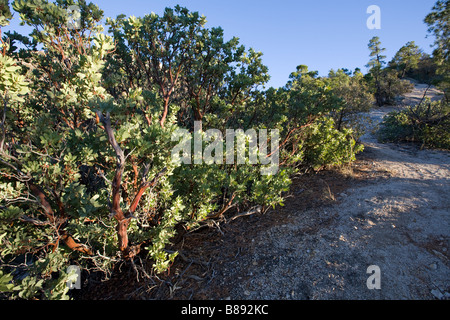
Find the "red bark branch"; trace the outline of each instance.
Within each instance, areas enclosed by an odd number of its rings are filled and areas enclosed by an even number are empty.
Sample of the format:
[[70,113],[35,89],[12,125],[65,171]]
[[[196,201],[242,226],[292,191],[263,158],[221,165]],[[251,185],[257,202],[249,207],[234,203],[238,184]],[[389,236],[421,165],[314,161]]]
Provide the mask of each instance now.
[[315,121],[310,121],[310,122],[306,124],[299,127],[296,127],[290,130],[287,135],[286,137],[281,144],[279,144],[278,148],[272,152],[268,155],[265,157],[269,157],[271,156],[276,152],[283,146],[287,143],[290,137],[294,132],[303,128],[305,128],[311,126],[314,122]]
[[112,184],[112,205],[111,212],[118,223],[116,227],[118,238],[118,247],[125,259],[130,259],[140,252],[140,246],[129,246],[129,243],[127,231],[132,215],[136,209],[141,198],[145,191],[150,187],[154,187],[162,175],[166,172],[166,168],[156,175],[152,181],[142,183],[131,205],[128,213],[125,215],[120,206],[122,177],[125,165],[125,157],[123,152],[116,140],[111,125],[110,116],[108,112],[105,117],[99,110],[97,113],[98,118],[103,124],[108,137],[109,142],[115,151],[117,160],[115,175]]
[[117,142],[115,138],[113,130],[111,126],[110,115],[108,112],[105,117],[100,111],[97,111],[97,115],[99,119],[103,124],[108,137],[108,141],[115,151],[116,157],[116,166],[115,175],[112,184],[112,202],[111,213],[118,222],[116,229],[118,236],[118,245],[121,252],[126,254],[128,247],[128,239],[127,230],[130,218],[126,218],[120,206],[121,193],[120,195],[122,177],[125,165],[125,158],[124,153]]
[[[55,225],[57,231],[65,224],[68,219],[64,217],[64,208],[62,204],[58,198],[57,203],[60,211],[58,219],[55,217],[55,213],[49,202],[48,203],[47,197],[41,189],[37,186],[31,183],[30,183],[29,187],[32,194],[37,198],[38,198],[43,208],[44,208],[45,214],[50,221],[51,224]],[[71,250],[78,251],[89,255],[93,255],[91,249],[85,245],[77,243],[70,234],[69,235],[65,230],[61,231],[61,235],[56,242],[57,244],[60,238]],[[38,220],[24,216],[22,216],[20,220],[31,223],[38,226],[47,225],[47,224]]]
[[158,181],[164,174],[167,170],[167,168],[165,168],[160,172],[150,181],[142,183],[131,205],[129,210],[129,214],[132,215],[135,211],[140,200],[145,191],[150,187],[152,188],[156,185]]

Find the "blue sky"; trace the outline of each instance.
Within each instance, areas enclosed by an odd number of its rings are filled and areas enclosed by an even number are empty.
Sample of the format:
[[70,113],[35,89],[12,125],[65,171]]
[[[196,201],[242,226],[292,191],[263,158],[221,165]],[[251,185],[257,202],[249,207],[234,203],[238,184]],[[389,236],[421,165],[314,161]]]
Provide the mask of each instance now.
[[[115,17],[121,13],[128,15],[142,16],[151,12],[162,14],[165,7],[172,7],[178,4],[206,16],[208,22],[207,27],[221,26],[224,30],[226,39],[236,36],[247,48],[251,47],[264,54],[263,61],[269,68],[271,79],[268,86],[280,87],[285,84],[290,73],[294,71],[297,65],[304,64],[311,70],[317,70],[321,76],[327,75],[330,69],[346,68],[352,70],[359,66],[364,73],[369,56],[367,45],[372,36],[379,36],[389,61],[400,47],[410,41],[415,41],[425,52],[431,53],[432,36],[427,39],[427,26],[422,22],[437,0],[277,0],[112,0],[90,0],[104,10],[106,17]],[[365,12],[370,5],[378,5],[381,10],[381,30],[369,30],[365,24],[370,15]],[[10,27],[20,32],[18,26],[18,16]]]

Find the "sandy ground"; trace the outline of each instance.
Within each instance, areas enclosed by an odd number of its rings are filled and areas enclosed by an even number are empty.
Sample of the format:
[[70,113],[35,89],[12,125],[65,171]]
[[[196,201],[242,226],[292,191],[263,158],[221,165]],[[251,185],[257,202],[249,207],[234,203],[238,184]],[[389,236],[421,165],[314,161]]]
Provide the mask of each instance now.
[[[222,285],[227,286],[232,277],[237,278],[225,299],[426,299],[450,299],[449,241],[450,231],[450,156],[448,152],[428,150],[421,150],[413,145],[379,144],[371,132],[361,138],[366,147],[363,158],[370,163],[373,171],[384,173],[384,178],[368,183],[358,184],[333,197],[335,201],[332,205],[290,212],[291,219],[288,223],[275,226],[266,230],[250,241],[252,248],[251,253],[230,261],[221,271]],[[367,268],[373,264],[380,268],[380,289],[368,289],[367,284],[368,277]],[[426,86],[417,84],[415,90],[405,97],[405,104],[421,100]],[[375,127],[388,112],[398,108],[388,107],[369,113]]]

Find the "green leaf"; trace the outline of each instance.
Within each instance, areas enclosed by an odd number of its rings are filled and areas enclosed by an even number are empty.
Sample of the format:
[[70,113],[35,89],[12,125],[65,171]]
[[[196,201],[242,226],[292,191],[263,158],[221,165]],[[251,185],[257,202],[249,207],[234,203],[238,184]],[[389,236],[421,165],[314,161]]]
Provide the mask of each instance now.
[[13,290],[14,286],[11,282],[13,278],[14,277],[10,274],[4,274],[2,270],[0,270],[0,292],[10,292]]

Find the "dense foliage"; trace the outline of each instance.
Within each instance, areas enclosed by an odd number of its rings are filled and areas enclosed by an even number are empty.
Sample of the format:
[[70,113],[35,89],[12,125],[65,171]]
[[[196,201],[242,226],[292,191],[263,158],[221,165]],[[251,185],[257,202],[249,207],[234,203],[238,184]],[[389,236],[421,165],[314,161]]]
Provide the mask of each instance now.
[[340,131],[345,128],[354,130],[356,138],[358,138],[365,133],[363,124],[368,121],[366,114],[373,106],[374,98],[369,89],[369,85],[365,80],[363,74],[358,70],[352,73],[342,69],[336,71],[330,70],[328,78],[329,84],[333,89],[335,95],[341,99],[341,103],[338,109],[332,112],[333,118],[335,122],[336,128]]
[[449,37],[450,1],[439,0],[433,7],[431,13],[427,15],[424,21],[429,27],[429,32],[435,36],[434,50],[432,57],[421,52],[414,42],[410,42],[400,49],[390,63],[390,68],[401,72],[403,76],[409,76],[430,85],[434,84],[443,91],[444,95],[441,101],[432,102],[425,98],[416,106],[411,106],[401,111],[391,113],[383,122],[379,134],[381,141],[407,141],[420,143],[424,147],[450,149],[450,114],[449,99],[450,75]]
[[423,146],[427,147],[445,149],[450,150],[450,107],[446,102],[442,101],[431,102],[428,100],[416,106],[407,108],[407,109],[389,114],[384,120],[379,132],[379,137],[381,141],[390,142],[406,141],[419,143]]
[[[9,299],[65,299],[69,297],[66,282],[77,276],[66,272],[68,265],[77,265],[84,270],[103,272],[107,277],[118,262],[147,258],[153,262],[154,271],[160,273],[168,270],[178,253],[167,250],[178,230],[191,230],[213,219],[223,219],[226,215],[236,217],[247,210],[263,212],[267,208],[283,204],[283,193],[289,190],[292,175],[308,169],[316,170],[353,161],[362,148],[355,140],[361,133],[354,129],[358,114],[371,108],[373,88],[383,88],[383,73],[375,64],[368,81],[360,72],[333,71],[325,79],[301,64],[291,75],[288,83],[280,88],[264,88],[270,76],[262,61],[262,53],[244,47],[236,37],[226,41],[222,28],[205,28],[205,17],[181,7],[167,8],[161,16],[153,13],[140,17],[119,17],[106,20],[108,33],[101,24],[103,13],[96,5],[82,0],[15,0],[11,4],[23,23],[34,29],[29,36],[8,32],[0,36],[0,100],[1,104],[0,173],[0,292]],[[210,146],[209,129],[279,130],[279,143],[277,149],[268,135],[258,152],[260,163],[197,163],[185,164],[173,161],[172,152],[179,141],[173,137],[181,128],[190,135],[202,137],[204,149]],[[0,0],[0,27],[7,26],[12,17],[8,0]],[[275,174],[264,175],[261,170],[276,153],[280,167]],[[78,17],[69,10],[74,4],[80,9]],[[239,136],[231,141],[219,142],[224,145],[237,143]],[[250,153],[250,144],[245,144],[246,154]]]
[[[361,147],[356,145],[351,128],[336,129],[330,112],[339,112],[346,97],[337,95],[334,84],[301,66],[292,74],[289,82],[284,88],[264,90],[263,86],[269,79],[268,70],[262,63],[262,54],[239,44],[237,37],[225,42],[222,28],[205,28],[205,17],[181,7],[167,8],[162,16],[152,13],[141,18],[121,16],[107,20],[110,35],[106,35],[100,23],[104,13],[96,6],[82,1],[60,0],[53,3],[42,0],[16,0],[11,4],[23,23],[33,27],[30,37],[8,32],[2,41],[0,87],[2,106],[0,239],[2,246],[0,257],[2,263],[1,288],[10,297],[59,299],[68,297],[66,281],[75,275],[65,273],[69,265],[76,264],[83,269],[108,273],[117,262],[146,256],[154,262],[154,272],[165,272],[178,254],[166,250],[179,227],[189,230],[210,219],[217,219],[253,208],[263,209],[283,203],[282,193],[289,189],[291,175],[302,168],[317,168],[352,161]],[[267,156],[279,152],[279,168],[276,174],[264,175],[260,168],[265,163],[224,164],[195,163],[188,165],[172,161],[172,151],[178,142],[172,135],[180,128],[193,134],[194,120],[202,126],[194,134],[203,135],[204,147],[208,146],[207,129],[279,129],[280,145]],[[68,9],[75,4],[80,8],[79,26],[72,28]],[[2,27],[11,19],[8,3],[2,0]]]
[[429,27],[428,31],[435,37],[433,56],[433,60],[437,66],[437,73],[440,77],[438,85],[444,92],[446,100],[449,103],[450,75],[450,44],[449,40],[450,36],[450,0],[438,0],[433,7],[431,12],[425,17],[424,21]]

